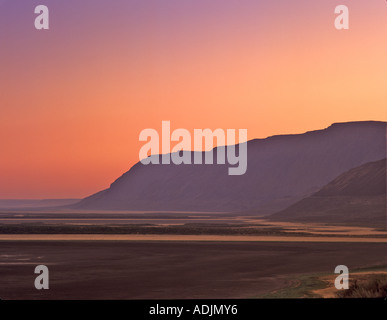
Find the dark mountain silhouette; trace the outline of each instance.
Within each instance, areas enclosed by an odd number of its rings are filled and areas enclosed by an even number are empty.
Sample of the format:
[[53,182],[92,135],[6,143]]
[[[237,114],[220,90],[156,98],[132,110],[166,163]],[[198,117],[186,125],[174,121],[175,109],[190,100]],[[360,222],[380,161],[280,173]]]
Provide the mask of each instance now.
[[[265,139],[257,139],[247,142],[248,155],[247,172],[240,176],[228,176],[229,165],[184,165],[158,165],[152,164],[144,165],[139,162],[114,182],[109,188],[84,199],[73,207],[79,209],[181,211],[249,211],[259,214],[273,213],[283,209],[316,191],[343,172],[368,162],[383,159],[386,154],[386,122],[366,121],[360,122],[336,123],[325,129],[302,134],[273,136]],[[214,152],[214,163],[216,163],[216,152]]]
[[364,226],[386,227],[387,223],[386,200],[386,158],[378,161],[368,163],[352,169],[339,176],[314,194],[269,217],[270,220],[312,222],[356,224]]

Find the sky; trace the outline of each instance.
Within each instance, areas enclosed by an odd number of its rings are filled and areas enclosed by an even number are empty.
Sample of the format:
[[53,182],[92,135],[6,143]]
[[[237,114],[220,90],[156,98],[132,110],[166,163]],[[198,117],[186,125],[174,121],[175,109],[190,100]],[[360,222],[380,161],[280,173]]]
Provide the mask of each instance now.
[[[387,53],[387,3],[381,0],[321,1],[293,0],[65,0],[0,0],[0,199],[81,198],[106,188],[138,161],[139,150],[144,143],[138,140],[142,129],[153,128],[161,132],[161,121],[171,121],[171,129],[184,128],[191,132],[195,129],[248,129],[248,139],[263,138],[278,134],[294,134],[324,128],[335,122],[370,120],[386,121]],[[336,5],[347,5],[349,9],[349,30],[336,30],[334,24]],[[49,30],[36,30],[34,8],[42,3],[49,8]]]

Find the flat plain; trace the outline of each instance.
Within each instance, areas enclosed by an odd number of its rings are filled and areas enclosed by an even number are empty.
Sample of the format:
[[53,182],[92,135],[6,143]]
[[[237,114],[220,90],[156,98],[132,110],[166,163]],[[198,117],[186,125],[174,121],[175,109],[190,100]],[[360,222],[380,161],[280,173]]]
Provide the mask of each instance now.
[[[358,226],[350,226],[272,222],[249,216],[218,214],[165,214],[149,215],[128,213],[107,216],[103,214],[72,215],[68,213],[23,213],[7,212],[0,215],[0,299],[188,299],[211,298],[261,298],[274,293],[277,298],[287,298],[287,294],[281,295],[284,289],[297,286],[300,278],[321,274],[334,276],[335,266],[345,264],[351,270],[368,267],[383,268],[387,265],[387,233],[382,229],[363,228]],[[34,286],[34,268],[39,264],[47,265],[50,273],[50,290],[36,290]],[[334,289],[328,288],[329,293],[334,295]]]

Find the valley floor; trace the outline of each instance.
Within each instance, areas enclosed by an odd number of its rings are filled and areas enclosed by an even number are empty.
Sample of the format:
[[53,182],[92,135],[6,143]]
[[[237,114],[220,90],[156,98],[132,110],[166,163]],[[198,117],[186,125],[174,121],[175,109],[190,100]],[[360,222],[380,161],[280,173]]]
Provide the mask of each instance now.
[[[296,242],[290,241],[273,242],[185,241],[74,241],[0,241],[0,299],[188,299],[211,298],[258,298],[273,292],[283,292],[277,298],[289,297],[281,289],[294,286],[305,275],[325,274],[333,277],[335,266],[345,264],[350,271],[365,267],[387,265],[387,243],[336,242]],[[50,289],[37,291],[34,287],[34,267],[41,264],[46,265],[50,273]],[[322,282],[317,282],[317,290]]]
[[[376,229],[368,227],[303,223],[271,222],[259,217],[221,213],[131,213],[11,211],[0,213],[0,299],[168,299],[298,297],[329,297],[336,294],[333,285],[334,270],[337,265],[346,265],[351,272],[360,268],[387,265],[387,233],[383,226]],[[37,291],[34,286],[34,267],[43,264],[50,269],[50,289]]]

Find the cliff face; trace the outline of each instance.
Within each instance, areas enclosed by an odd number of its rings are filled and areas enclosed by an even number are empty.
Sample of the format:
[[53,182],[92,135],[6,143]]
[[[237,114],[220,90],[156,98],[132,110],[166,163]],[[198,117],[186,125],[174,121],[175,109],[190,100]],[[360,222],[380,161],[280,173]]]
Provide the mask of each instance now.
[[274,136],[269,138],[252,140],[247,143],[247,172],[240,176],[228,176],[229,164],[221,165],[175,165],[137,164],[115,181],[109,188],[84,199],[73,207],[81,209],[181,211],[253,211],[259,214],[268,214],[283,209],[318,190],[344,172],[360,165],[385,158],[386,152],[386,122],[355,122],[334,124],[323,130],[312,131],[303,134]]

